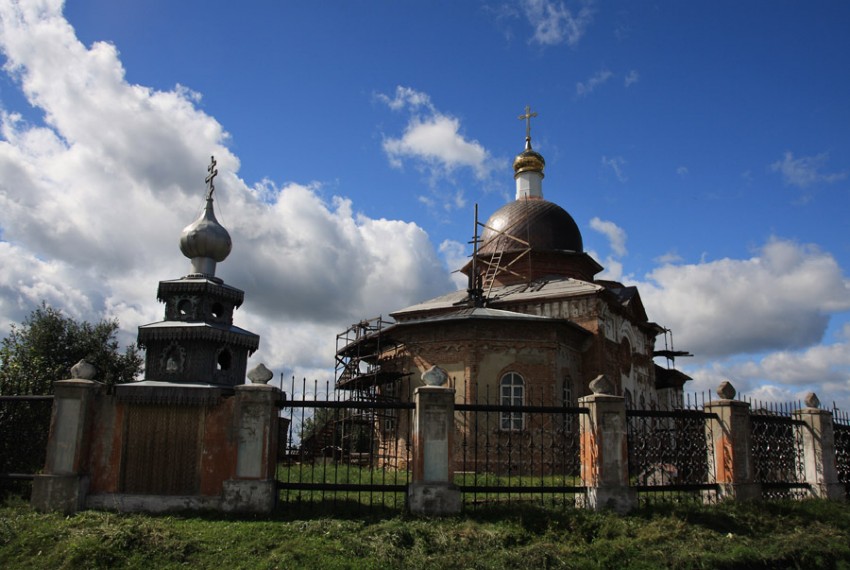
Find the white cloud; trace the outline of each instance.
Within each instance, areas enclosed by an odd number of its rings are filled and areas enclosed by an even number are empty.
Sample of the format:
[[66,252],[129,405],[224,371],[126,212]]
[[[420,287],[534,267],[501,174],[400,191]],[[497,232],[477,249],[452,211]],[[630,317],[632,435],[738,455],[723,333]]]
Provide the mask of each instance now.
[[667,264],[677,263],[683,261],[683,258],[679,254],[674,251],[670,251],[657,257],[653,260],[654,262],[662,265]]
[[419,196],[418,200],[439,216],[441,212],[464,208],[467,202],[463,188],[454,178],[454,173],[460,170],[467,170],[480,181],[489,177],[495,164],[489,152],[477,141],[468,139],[462,134],[460,120],[439,111],[431,102],[430,96],[408,87],[398,86],[393,95],[377,94],[376,98],[395,111],[407,110],[410,115],[404,131],[400,137],[386,137],[383,142],[383,149],[391,165],[400,169],[408,162],[421,171],[427,172],[430,183],[430,195]]
[[590,225],[592,229],[606,236],[608,240],[613,253],[619,256],[623,256],[627,254],[626,245],[627,233],[613,222],[602,220],[597,217],[590,219]]
[[414,110],[423,107],[432,112],[436,112],[430,100],[430,96],[426,94],[404,86],[397,86],[396,91],[391,98],[389,95],[379,93],[375,96],[392,110],[399,111],[407,108]]
[[597,72],[587,80],[583,82],[577,82],[576,87],[576,92],[577,96],[582,97],[590,94],[598,87],[602,85],[613,77],[613,73],[606,69]]
[[402,137],[395,139],[391,138],[384,141],[383,147],[393,164],[400,164],[403,158],[418,159],[434,167],[449,171],[464,166],[472,168],[480,179],[485,177],[489,170],[487,165],[488,153],[477,141],[467,141],[459,132],[460,124],[458,119],[442,115],[437,115],[425,118],[415,118],[408,124]]
[[610,157],[602,156],[601,163],[605,166],[610,168],[619,182],[624,183],[628,180],[624,173],[623,168],[627,162],[620,156]]
[[638,82],[640,77],[637,70],[632,70],[624,77],[624,87],[628,87]]
[[765,245],[751,259],[739,260],[728,258],[696,264],[663,265],[648,274],[645,282],[638,284],[648,312],[654,320],[672,329],[676,333],[677,345],[703,358],[805,349],[821,342],[831,316],[850,309],[850,283],[832,256],[814,247],[774,238]]
[[827,173],[821,172],[825,167],[829,157],[828,153],[824,153],[814,156],[806,156],[795,159],[792,151],[786,151],[782,159],[773,163],[769,167],[770,171],[780,173],[785,184],[803,189],[818,183],[833,183],[848,178],[848,172],[839,172]]
[[[319,187],[291,183],[281,187],[266,179],[252,186],[238,178],[239,159],[225,146],[229,137],[220,124],[195,106],[201,96],[182,85],[165,92],[127,83],[116,48],[103,42],[84,47],[61,14],[61,2],[0,5],[0,47],[6,58],[6,71],[15,77],[29,102],[44,113],[44,124],[28,124],[12,112],[0,116],[0,228],[4,240],[0,244],[0,335],[26,315],[43,300],[77,318],[119,317],[123,342],[134,340],[137,325],[162,319],[162,306],[155,300],[157,281],[186,275],[190,263],[178,252],[179,231],[196,217],[203,203],[205,168],[212,153],[218,162],[216,213],[234,240],[233,254],[217,268],[219,277],[246,291],[245,303],[235,316],[236,323],[261,335],[260,351],[251,360],[298,375],[332,368],[335,335],[351,323],[451,290],[452,284],[424,230],[410,222],[368,218],[355,212],[352,202],[343,198],[323,199]],[[427,109],[429,102],[412,92],[403,92],[404,105]]]
[[822,399],[824,407],[831,407],[832,401],[845,410],[850,409],[850,342],[845,338],[836,342],[798,350],[780,350],[749,360],[741,360],[734,357],[715,360],[701,366],[683,366],[684,370],[695,378],[690,388],[696,391],[712,391],[724,380],[730,381],[739,393],[755,400],[774,402],[786,402],[803,399],[808,392],[814,392]]
[[452,279],[457,289],[466,289],[468,286],[468,277],[459,271],[470,259],[470,254],[466,245],[460,242],[453,240],[444,240],[439,247],[439,251],[451,273]]
[[685,166],[679,166],[676,170],[676,174],[683,178],[687,176],[689,173],[689,169]]
[[561,2],[550,0],[523,0],[523,8],[527,19],[534,29],[532,41],[545,46],[556,45],[566,42],[569,46],[576,46],[592,21],[593,11],[588,3],[582,6],[576,15]]

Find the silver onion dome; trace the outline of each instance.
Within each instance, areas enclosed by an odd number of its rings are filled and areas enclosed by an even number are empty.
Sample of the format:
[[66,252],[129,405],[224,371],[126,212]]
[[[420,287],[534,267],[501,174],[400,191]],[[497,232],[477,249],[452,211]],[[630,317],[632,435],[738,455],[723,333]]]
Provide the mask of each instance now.
[[206,180],[208,184],[208,191],[205,208],[199,218],[183,229],[180,239],[180,248],[182,253],[192,261],[192,273],[211,277],[215,275],[215,263],[224,261],[232,250],[232,240],[226,229],[217,221],[214,211],[212,194],[214,190],[213,179],[217,173],[215,166],[216,162],[213,157],[209,169],[210,174]]

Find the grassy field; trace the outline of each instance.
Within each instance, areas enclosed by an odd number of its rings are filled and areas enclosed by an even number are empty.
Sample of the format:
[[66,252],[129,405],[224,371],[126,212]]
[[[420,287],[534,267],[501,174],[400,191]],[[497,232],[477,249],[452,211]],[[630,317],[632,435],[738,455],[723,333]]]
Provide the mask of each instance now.
[[850,506],[816,501],[718,505],[709,507],[668,505],[643,508],[626,517],[571,509],[555,510],[518,506],[485,508],[462,516],[436,520],[417,519],[389,510],[355,504],[290,504],[270,518],[239,518],[213,515],[156,516],[85,512],[69,517],[34,512],[19,498],[0,506],[0,568],[323,568],[787,568],[850,568]]

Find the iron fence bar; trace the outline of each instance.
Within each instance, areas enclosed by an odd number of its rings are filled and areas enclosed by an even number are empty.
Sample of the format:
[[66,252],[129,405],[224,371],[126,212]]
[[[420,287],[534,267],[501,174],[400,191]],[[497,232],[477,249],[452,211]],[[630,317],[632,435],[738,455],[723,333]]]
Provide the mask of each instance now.
[[509,405],[487,404],[477,404],[457,403],[455,406],[455,411],[490,412],[543,413],[578,414],[588,414],[590,409],[583,407],[540,406],[526,405]]
[[373,492],[406,492],[408,487],[406,484],[363,484],[341,483],[336,482],[332,483],[308,483],[284,482],[278,480],[276,483],[277,488],[281,490],[298,490],[321,491]]
[[283,408],[323,408],[346,409],[398,409],[402,410],[415,408],[414,402],[374,402],[350,400],[325,401],[315,400],[292,400],[284,403]]
[[803,482],[781,482],[776,481],[772,482],[761,482],[760,484],[763,489],[783,489],[808,488],[811,486],[807,483]]
[[795,425],[802,426],[806,425],[805,421],[786,416],[777,416],[754,413],[750,416],[752,421],[768,423],[784,423],[788,425]]
[[640,417],[673,418],[694,418],[719,419],[717,413],[691,409],[671,410],[646,410],[626,409],[626,417]]
[[0,402],[12,401],[16,402],[23,401],[38,401],[53,400],[55,395],[2,395],[0,398]]
[[684,491],[719,490],[719,485],[715,483],[707,483],[705,484],[676,484],[654,485],[631,485],[632,488],[639,492],[667,492]]
[[0,479],[15,480],[33,480],[36,474],[16,473],[0,473]]
[[549,487],[531,486],[510,486],[488,485],[462,485],[458,488],[463,492],[480,493],[529,494],[544,493],[548,494],[567,493],[585,493],[588,487],[582,486],[553,486]]

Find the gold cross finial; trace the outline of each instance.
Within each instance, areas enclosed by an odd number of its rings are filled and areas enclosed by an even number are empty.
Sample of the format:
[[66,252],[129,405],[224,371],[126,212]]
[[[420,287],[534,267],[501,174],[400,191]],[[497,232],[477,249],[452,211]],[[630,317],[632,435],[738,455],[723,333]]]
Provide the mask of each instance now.
[[531,118],[538,116],[536,112],[531,112],[530,106],[525,106],[525,114],[519,116],[518,119],[526,121],[526,139],[530,141],[530,122]]
[[214,157],[215,156],[211,156],[211,162],[207,169],[209,173],[205,179],[205,181],[207,184],[207,200],[211,199],[214,191],[214,179],[218,173],[216,167],[215,169],[217,163]]

